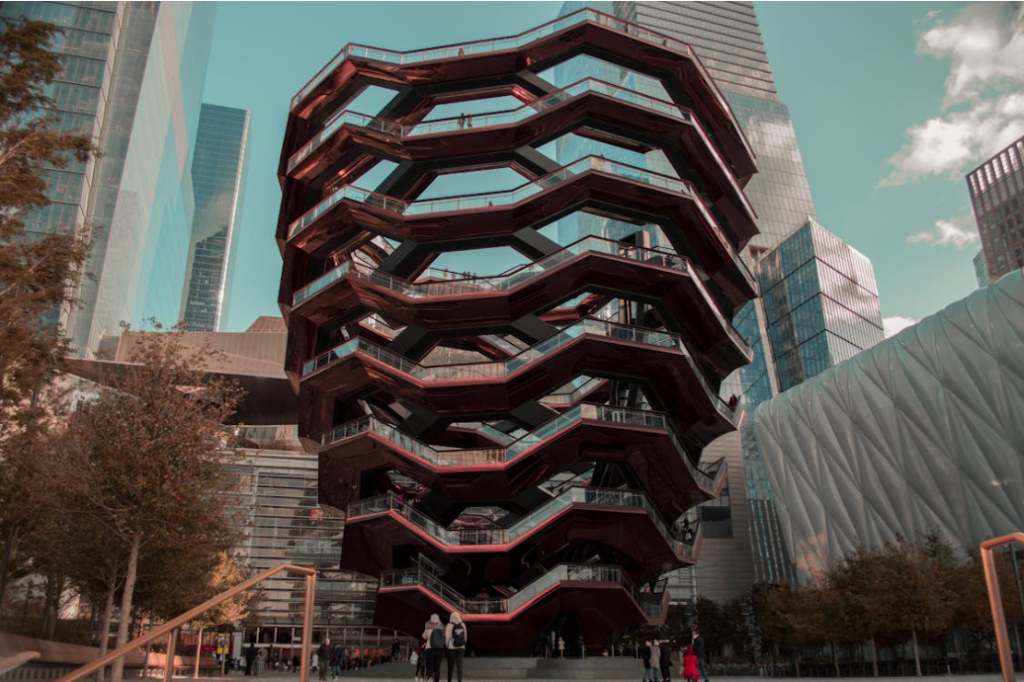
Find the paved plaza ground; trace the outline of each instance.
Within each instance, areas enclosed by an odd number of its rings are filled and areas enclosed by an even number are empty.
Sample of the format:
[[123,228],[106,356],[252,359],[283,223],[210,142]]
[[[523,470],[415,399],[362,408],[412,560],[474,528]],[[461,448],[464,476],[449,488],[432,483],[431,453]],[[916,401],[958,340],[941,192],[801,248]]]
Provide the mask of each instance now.
[[[731,677],[712,677],[711,681],[746,682],[765,682],[772,679],[799,679],[803,682],[861,682],[887,680],[914,679],[911,677],[888,677],[884,678],[862,677],[843,677],[838,681],[834,678],[813,678],[809,677],[795,678]],[[383,666],[394,670],[394,677],[385,677],[377,675],[370,677],[361,677],[355,673],[347,673],[339,678],[339,682],[379,682],[386,679],[401,680],[405,682],[412,682],[411,665],[403,663]],[[930,676],[923,679],[938,680],[953,680],[969,682],[1001,682],[1002,678],[999,674],[987,674],[983,675],[942,675]],[[296,682],[299,676],[289,673],[266,673],[250,679],[254,682]],[[507,682],[507,677],[490,679],[485,677],[465,676],[463,682]],[[206,679],[228,679],[237,681],[245,676],[232,675],[228,678],[202,678]],[[442,682],[446,682],[447,678],[446,671],[442,670]],[[410,668],[410,674],[402,675],[404,667]],[[599,678],[592,678],[587,682],[604,682]],[[1017,680],[1024,680],[1024,672],[1017,676]],[[318,676],[311,676],[311,682],[317,682]],[[556,677],[547,682],[561,682]],[[642,674],[637,674],[637,682],[641,681]],[[578,682],[578,680],[566,680],[566,682]],[[620,679],[613,682],[622,682]]]

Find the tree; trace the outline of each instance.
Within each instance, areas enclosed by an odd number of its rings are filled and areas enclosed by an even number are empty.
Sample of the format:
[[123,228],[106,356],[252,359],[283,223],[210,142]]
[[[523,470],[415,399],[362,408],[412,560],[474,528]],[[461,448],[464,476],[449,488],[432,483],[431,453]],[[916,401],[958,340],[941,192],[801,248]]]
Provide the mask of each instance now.
[[879,676],[877,640],[892,633],[894,612],[900,607],[890,597],[887,591],[886,569],[881,551],[861,546],[846,556],[842,562],[826,571],[825,578],[828,585],[842,601],[841,609],[846,616],[851,635],[859,639],[867,639],[871,645],[873,674]]
[[676,647],[680,646],[683,642],[690,642],[692,630],[692,625],[686,615],[686,607],[681,604],[674,604],[669,607],[664,625],[659,626],[656,637],[660,640],[668,640]]
[[59,28],[43,22],[8,20],[0,39],[0,464],[0,536],[4,543],[0,559],[0,606],[20,527],[32,516],[19,489],[23,476],[24,457],[30,457],[39,437],[38,428],[45,415],[34,398],[61,368],[68,345],[55,321],[58,308],[69,300],[69,292],[74,291],[89,250],[88,241],[78,234],[26,235],[25,220],[31,212],[49,205],[46,189],[49,169],[63,169],[73,160],[83,164],[94,150],[89,136],[63,132],[44,112],[54,104],[45,92],[63,70],[61,57],[49,48]]
[[818,615],[819,634],[829,644],[835,675],[838,679],[841,676],[839,662],[838,645],[859,638],[855,631],[851,618],[845,609],[847,603],[843,595],[833,584],[826,580],[812,594],[808,608]]
[[[179,558],[200,548],[229,546],[233,542],[227,461],[231,456],[222,426],[233,413],[240,394],[236,386],[205,371],[211,353],[186,353],[179,329],[166,333],[134,334],[135,345],[126,363],[117,365],[94,397],[69,424],[64,448],[51,472],[51,487],[74,513],[99,526],[119,546],[116,556],[124,557],[118,577],[122,577],[117,646],[127,643],[130,616],[133,612],[140,575],[162,553],[178,553]],[[123,659],[113,665],[113,682],[121,682]],[[154,604],[162,604],[152,593],[147,594]],[[165,572],[154,579],[165,581],[169,576]]]
[[[954,631],[954,641],[959,658],[959,644],[955,636],[956,631],[990,637],[994,635],[994,629],[983,565],[978,550],[971,547],[967,552],[967,558],[953,569],[950,581],[957,596],[951,618],[951,626]],[[1014,578],[1010,562],[1004,554],[998,552],[994,555],[1001,592],[1004,614],[1007,623],[1019,622],[1021,618],[1021,609],[1014,586]]]

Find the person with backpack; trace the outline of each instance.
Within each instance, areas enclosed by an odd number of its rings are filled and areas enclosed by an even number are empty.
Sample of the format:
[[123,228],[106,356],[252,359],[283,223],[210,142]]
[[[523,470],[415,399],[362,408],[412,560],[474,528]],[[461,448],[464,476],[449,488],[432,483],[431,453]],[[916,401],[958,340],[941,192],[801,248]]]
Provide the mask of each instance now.
[[427,679],[436,682],[440,682],[440,675],[441,659],[443,655],[445,646],[445,629],[438,614],[432,614],[426,624],[426,628],[422,636],[425,643],[426,669]]
[[447,649],[448,677],[448,682],[452,682],[453,667],[457,670],[457,682],[463,682],[463,660],[466,648],[467,638],[467,629],[459,613],[452,613],[449,622],[445,630],[445,637]]

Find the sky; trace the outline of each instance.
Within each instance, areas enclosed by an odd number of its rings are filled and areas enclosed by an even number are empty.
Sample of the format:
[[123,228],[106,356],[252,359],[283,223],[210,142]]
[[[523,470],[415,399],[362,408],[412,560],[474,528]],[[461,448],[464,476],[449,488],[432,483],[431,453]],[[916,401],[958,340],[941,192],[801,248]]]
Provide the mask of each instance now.
[[[873,261],[888,332],[926,316],[976,289],[972,258],[979,248],[964,174],[1024,132],[1024,23],[1011,3],[759,3],[755,5],[781,99],[789,105],[820,222]],[[401,51],[514,34],[555,18],[561,2],[356,2],[334,3],[220,2],[204,101],[251,110],[251,154],[224,332],[244,330],[258,315],[279,315],[277,300],[281,261],[274,237],[281,198],[276,173],[290,97],[349,41]]]

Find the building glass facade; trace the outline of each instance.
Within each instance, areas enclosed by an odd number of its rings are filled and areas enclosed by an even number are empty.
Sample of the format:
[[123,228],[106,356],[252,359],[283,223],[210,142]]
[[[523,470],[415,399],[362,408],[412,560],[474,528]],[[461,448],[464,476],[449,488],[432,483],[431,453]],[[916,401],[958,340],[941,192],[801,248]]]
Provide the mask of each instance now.
[[[966,175],[966,179],[978,228],[989,282],[994,282],[1007,273],[1024,267],[1024,138],[1020,138]],[[980,271],[976,260],[975,265],[976,273]]]
[[[239,481],[239,506],[247,520],[244,551],[249,568],[256,574],[284,563],[313,566],[318,570],[314,616],[317,629],[367,626],[372,623],[378,581],[371,578],[339,569],[344,523],[343,515],[318,505],[317,482],[317,456],[302,452],[295,425],[283,426],[242,426],[239,436],[264,447],[242,449],[239,461],[231,467]],[[261,628],[289,628],[288,636],[281,635],[277,641],[285,643],[292,627],[300,626],[305,596],[304,576],[278,575],[264,583],[259,618]]]
[[169,323],[178,319],[193,208],[190,163],[212,37],[216,5],[209,3],[111,3],[89,2],[49,3],[5,2],[0,5],[0,18],[22,17],[50,21],[66,29],[54,47],[68,58],[63,76],[51,88],[59,127],[92,135],[100,151],[99,159],[50,173],[49,194],[54,203],[29,218],[28,233],[85,231],[94,243],[74,309],[66,310],[62,320],[79,356],[93,356],[104,336],[117,335],[122,321],[137,325],[150,316]]
[[[23,17],[53,23],[64,31],[56,37],[53,48],[65,58],[65,69],[45,92],[55,103],[51,113],[59,130],[87,135],[98,141],[110,96],[112,71],[115,53],[122,37],[125,10],[124,3],[97,3],[1,2],[0,7],[0,21],[5,22]],[[52,204],[32,213],[25,222],[29,236],[56,233],[71,233],[81,228],[85,221],[86,202],[92,188],[96,168],[94,162],[82,164],[72,159],[63,170],[50,169],[47,192]]]
[[191,331],[219,331],[228,300],[226,290],[233,264],[233,252],[237,244],[236,232],[239,221],[248,155],[249,111],[207,104],[202,104],[191,170],[195,202],[190,243],[180,317]]
[[768,332],[780,391],[784,391],[880,342],[884,337],[873,269],[869,260],[812,219],[760,260],[758,269]]

